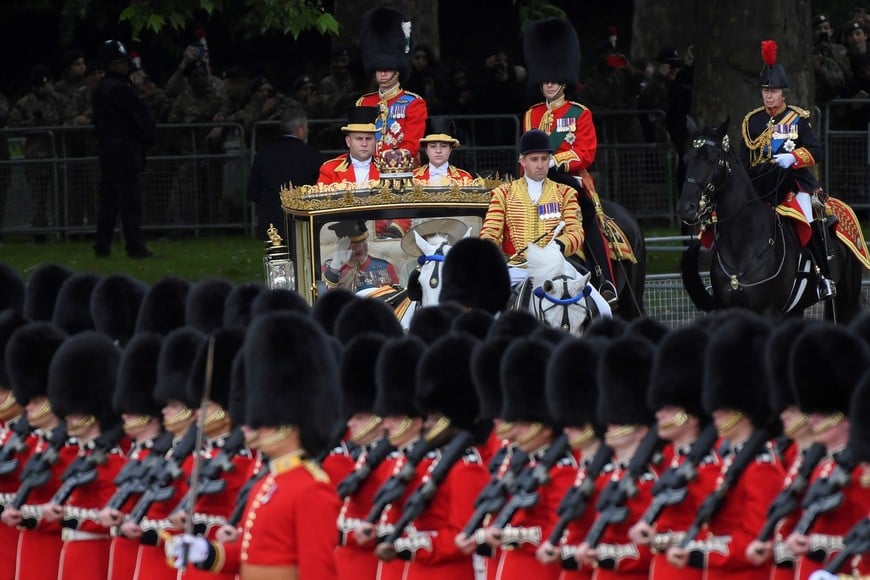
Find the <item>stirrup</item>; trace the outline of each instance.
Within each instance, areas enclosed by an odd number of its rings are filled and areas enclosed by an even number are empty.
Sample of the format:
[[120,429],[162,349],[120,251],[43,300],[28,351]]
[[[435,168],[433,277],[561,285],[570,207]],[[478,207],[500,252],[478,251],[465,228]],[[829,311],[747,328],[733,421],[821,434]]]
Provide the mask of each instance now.
[[820,300],[825,300],[833,298],[837,295],[836,285],[833,281],[821,275],[818,281],[818,294]]
[[613,310],[618,304],[618,294],[614,285],[611,281],[606,280],[601,283],[598,289],[599,294],[606,300]]

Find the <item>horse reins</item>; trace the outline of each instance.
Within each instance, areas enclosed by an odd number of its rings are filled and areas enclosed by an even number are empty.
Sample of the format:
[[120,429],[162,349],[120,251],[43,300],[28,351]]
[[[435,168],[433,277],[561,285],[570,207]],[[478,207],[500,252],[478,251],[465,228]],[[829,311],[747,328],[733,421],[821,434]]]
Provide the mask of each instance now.
[[420,267],[424,266],[427,262],[435,262],[433,271],[429,278],[428,284],[430,288],[434,289],[440,284],[440,268],[445,259],[443,253],[443,249],[447,242],[443,242],[437,249],[435,254],[418,256],[417,262]]

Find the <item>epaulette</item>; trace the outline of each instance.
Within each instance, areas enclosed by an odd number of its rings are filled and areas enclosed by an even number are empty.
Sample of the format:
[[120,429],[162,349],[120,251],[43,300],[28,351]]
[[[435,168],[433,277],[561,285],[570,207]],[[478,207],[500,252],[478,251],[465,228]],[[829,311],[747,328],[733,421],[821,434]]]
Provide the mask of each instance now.
[[574,101],[569,101],[570,104],[580,107],[583,110],[590,110],[586,106],[578,102]]
[[751,110],[751,111],[747,113],[742,122],[742,125],[746,125],[749,121],[750,118],[757,113],[764,110],[764,106]]
[[330,483],[330,479],[327,473],[323,470],[319,464],[310,460],[305,460],[302,464],[311,476],[317,481],[321,483]]
[[477,449],[473,447],[467,449],[463,457],[463,462],[466,464],[482,464],[483,462],[481,457]]
[[423,99],[419,94],[409,91],[403,89],[405,94],[408,95],[415,97],[415,98],[423,100]]
[[797,106],[793,105],[788,105],[788,108],[792,110],[798,114],[802,118],[811,118],[811,112],[807,110]]

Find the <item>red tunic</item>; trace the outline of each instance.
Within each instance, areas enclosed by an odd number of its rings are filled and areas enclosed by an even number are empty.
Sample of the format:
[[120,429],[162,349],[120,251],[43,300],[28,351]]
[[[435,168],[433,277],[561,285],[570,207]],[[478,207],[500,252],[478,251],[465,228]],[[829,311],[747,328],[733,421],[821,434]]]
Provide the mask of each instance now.
[[[19,532],[17,528],[4,525],[0,525],[0,580],[11,580],[15,578]],[[38,441],[38,437],[32,433],[25,439],[25,448],[14,457],[17,462],[16,468],[9,473],[0,477],[0,512],[5,506],[6,502],[11,500],[19,486],[19,476],[31,453]],[[10,428],[10,424],[5,424],[0,431],[0,446],[4,445],[9,441],[13,434]]]
[[[347,182],[356,183],[356,176],[355,171],[349,160],[349,154],[345,153],[329,160],[325,162],[321,165],[320,171],[317,183],[326,185]],[[374,163],[369,163],[368,181],[378,180],[380,176],[378,168]],[[364,186],[368,186],[367,182]]]
[[447,172],[445,176],[439,176],[433,181],[430,176],[430,165],[426,164],[413,171],[413,178],[423,182],[427,185],[448,185],[452,182],[473,179],[470,173],[464,170],[448,164]]
[[416,94],[404,90],[397,86],[395,90],[391,90],[382,98],[379,92],[365,94],[356,101],[356,106],[378,106],[381,112],[375,124],[378,130],[376,136],[378,143],[378,150],[399,148],[406,149],[414,156],[418,155],[420,145],[419,140],[424,137],[426,121],[428,114],[427,106],[423,98]]
[[[328,474],[331,484],[336,488],[344,478],[354,471],[355,467],[355,461],[346,444],[343,442],[331,450],[321,462],[321,467]],[[359,456],[365,456],[365,451],[361,451]]]
[[536,104],[526,111],[523,120],[523,132],[533,129],[540,129],[549,135],[557,166],[572,175],[585,177],[587,168],[594,162],[597,149],[597,135],[593,124],[591,110],[578,103],[564,100],[550,112],[546,103]]

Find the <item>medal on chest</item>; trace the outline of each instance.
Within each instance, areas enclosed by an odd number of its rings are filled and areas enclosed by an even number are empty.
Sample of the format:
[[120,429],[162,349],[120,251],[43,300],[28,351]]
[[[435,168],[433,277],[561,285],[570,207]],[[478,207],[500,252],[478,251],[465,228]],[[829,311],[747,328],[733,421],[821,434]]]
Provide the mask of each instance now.
[[537,205],[539,219],[544,220],[557,219],[561,216],[560,205],[556,202],[545,202]]

